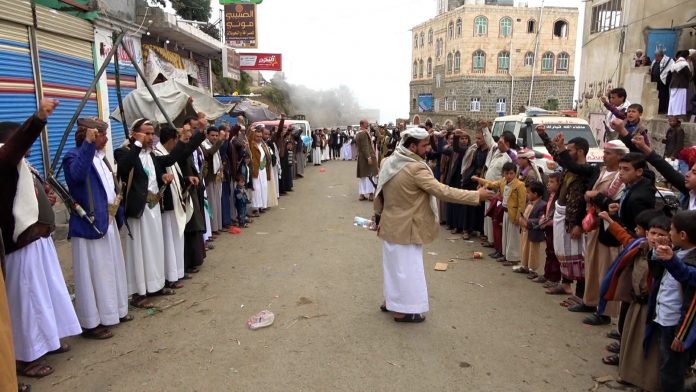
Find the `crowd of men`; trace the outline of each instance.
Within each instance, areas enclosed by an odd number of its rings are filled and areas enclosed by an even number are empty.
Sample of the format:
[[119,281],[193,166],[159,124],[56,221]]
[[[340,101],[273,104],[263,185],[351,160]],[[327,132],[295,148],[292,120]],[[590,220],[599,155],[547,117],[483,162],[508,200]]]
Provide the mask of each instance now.
[[659,106],[658,113],[665,114],[672,116],[696,115],[696,94],[694,88],[696,81],[696,74],[693,67],[696,62],[696,49],[678,51],[673,58],[666,55],[663,49],[657,49],[651,62],[649,57],[644,54],[642,50],[636,50],[634,60],[635,67],[650,66],[649,74],[652,82],[657,84]]
[[[422,265],[422,245],[433,240],[437,233],[424,225],[434,217],[449,230],[467,240],[477,235],[482,246],[491,248],[491,258],[543,288],[546,294],[565,296],[561,304],[572,312],[588,314],[581,322],[588,325],[609,325],[615,317],[618,328],[608,333],[610,355],[602,358],[604,364],[618,366],[619,380],[647,391],[683,391],[686,376],[696,357],[694,316],[696,307],[696,158],[683,152],[690,149],[678,117],[670,117],[663,156],[656,153],[639,104],[625,104],[625,89],[613,89],[603,100],[609,112],[603,166],[587,163],[588,141],[581,137],[566,140],[561,132],[550,136],[542,125],[535,130],[560,169],[549,173],[537,166],[534,151],[516,146],[517,136],[506,130],[495,141],[489,129],[490,123],[482,122],[477,130],[454,129],[436,130],[429,121],[423,126],[402,131],[402,144],[382,156],[375,207],[378,235],[383,241],[385,311],[391,311],[396,322],[423,322],[429,307]],[[680,207],[663,196],[656,183],[663,181],[680,192]],[[428,207],[428,197],[440,198],[439,206]],[[490,189],[493,195],[489,199],[482,189]],[[373,149],[366,158],[375,160]]]
[[208,251],[214,248],[214,241],[222,236],[238,233],[277,204],[279,197],[293,191],[293,180],[302,176],[307,155],[299,133],[281,117],[278,127],[269,129],[261,125],[247,130],[243,117],[238,117],[236,125],[211,126],[203,113],[187,118],[179,129],[141,118],[130,124],[130,137],[114,151],[115,163],[106,156],[107,124],[97,118],[79,118],[73,148],[65,154],[62,164],[70,200],[69,236],[72,244],[72,265],[75,285],[73,305],[65,283],[51,234],[55,228],[53,206],[57,200],[52,188],[24,157],[46,125],[59,101],[47,99],[41,102],[38,112],[21,124],[6,122],[0,124],[0,149],[1,175],[7,187],[0,197],[0,227],[2,231],[4,286],[0,288],[0,346],[3,362],[0,367],[1,391],[9,385],[17,386],[15,373],[29,377],[45,377],[55,370],[43,359],[46,355],[64,353],[71,348],[60,339],[75,335],[100,340],[112,338],[114,325],[133,320],[128,307],[147,309],[154,308],[153,297],[173,295],[200,271]]

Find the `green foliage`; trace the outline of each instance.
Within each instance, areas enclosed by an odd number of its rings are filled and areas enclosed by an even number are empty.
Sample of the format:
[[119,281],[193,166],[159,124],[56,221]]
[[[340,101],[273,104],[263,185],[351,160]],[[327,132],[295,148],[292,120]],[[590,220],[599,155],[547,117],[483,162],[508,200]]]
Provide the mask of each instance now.
[[557,99],[548,99],[544,105],[543,104],[543,109],[549,110],[552,111],[558,110],[559,106],[559,103]]
[[218,25],[217,25],[209,23],[207,24],[198,26],[199,29],[208,35],[219,41],[221,40],[221,34]]
[[239,94],[242,95],[250,94],[251,92],[250,87],[253,81],[251,77],[247,72],[241,71],[241,74],[240,81],[237,82],[235,87]]
[[211,15],[210,0],[171,0],[172,7],[180,17],[187,20],[208,21]]
[[272,84],[270,84],[262,88],[261,95],[276,106],[277,108],[281,109],[284,113],[288,113],[289,111],[290,98],[288,93],[277,86]]

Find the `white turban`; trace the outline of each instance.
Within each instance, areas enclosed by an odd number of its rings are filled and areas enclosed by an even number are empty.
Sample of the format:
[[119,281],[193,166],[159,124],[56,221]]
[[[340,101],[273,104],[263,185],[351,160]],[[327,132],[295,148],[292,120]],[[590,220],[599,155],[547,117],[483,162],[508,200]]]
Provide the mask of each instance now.
[[610,141],[604,143],[604,149],[612,150],[626,154],[629,153],[629,150],[625,144],[620,140],[614,140]]
[[420,140],[421,140],[425,139],[429,137],[429,134],[425,129],[421,128],[416,127],[412,128],[409,128],[402,132],[401,133],[401,144],[403,145],[404,141],[409,138],[414,138]]

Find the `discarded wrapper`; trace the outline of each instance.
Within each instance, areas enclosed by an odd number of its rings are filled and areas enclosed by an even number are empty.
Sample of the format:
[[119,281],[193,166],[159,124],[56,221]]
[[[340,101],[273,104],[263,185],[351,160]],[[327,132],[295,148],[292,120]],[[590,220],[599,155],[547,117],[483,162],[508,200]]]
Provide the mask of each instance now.
[[375,231],[377,230],[377,226],[375,222],[371,220],[364,218],[356,216],[354,219],[353,224],[355,226],[364,228],[370,230]]
[[482,257],[482,252],[473,252],[473,258],[476,259],[481,259]]
[[436,263],[434,269],[437,271],[446,271],[448,268],[448,263]]
[[252,316],[252,317],[247,320],[247,326],[252,330],[254,330],[262,328],[267,327],[273,324],[275,317],[271,311],[267,310],[264,310]]

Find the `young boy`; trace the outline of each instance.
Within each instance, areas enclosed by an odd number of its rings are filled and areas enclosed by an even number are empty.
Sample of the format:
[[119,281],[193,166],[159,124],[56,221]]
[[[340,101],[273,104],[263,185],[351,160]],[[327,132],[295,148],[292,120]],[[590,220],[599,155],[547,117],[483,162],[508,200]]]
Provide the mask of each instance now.
[[623,88],[616,88],[609,91],[608,98],[602,95],[601,100],[605,107],[610,112],[606,114],[605,125],[604,141],[617,140],[618,136],[610,126],[615,119],[625,120],[627,107],[631,104],[627,100],[627,91]]
[[524,213],[520,218],[519,223],[521,229],[520,242],[522,251],[521,258],[521,265],[513,268],[513,272],[523,273],[527,273],[530,280],[538,277],[538,272],[544,250],[543,245],[545,238],[543,227],[539,227],[539,221],[545,212],[546,206],[546,202],[542,199],[544,194],[544,186],[539,182],[532,180],[526,184],[526,191],[529,201]]
[[546,246],[546,258],[544,268],[544,275],[532,280],[537,283],[543,283],[544,289],[551,289],[556,287],[561,279],[560,264],[555,253],[553,242],[553,218],[556,201],[558,197],[558,192],[560,188],[561,177],[560,173],[555,172],[549,174],[547,184],[548,199],[546,203],[545,210],[538,224],[544,231]]
[[639,104],[632,104],[628,106],[625,120],[616,119],[612,121],[612,126],[618,134],[621,141],[628,147],[631,152],[640,152],[640,151],[633,142],[632,139],[637,136],[642,135],[642,139],[647,146],[650,146],[650,139],[648,135],[648,131],[643,122],[641,122],[641,116],[643,112],[643,107]]
[[605,220],[609,225],[608,231],[617,238],[624,248],[620,255],[615,259],[603,280],[598,311],[600,315],[604,312],[608,300],[619,300],[629,304],[623,322],[619,321],[620,344],[616,342],[609,344],[605,349],[618,354],[605,357],[601,360],[606,364],[619,366],[619,379],[646,390],[655,391],[660,389],[659,376],[659,360],[660,356],[656,340],[649,341],[649,345],[643,346],[648,312],[648,300],[650,291],[649,276],[649,261],[652,257],[652,253],[658,243],[668,240],[670,221],[660,210],[645,210],[636,217],[635,237],[619,224],[611,219],[606,211],[599,213],[599,217]]
[[508,162],[503,165],[502,172],[503,178],[498,181],[492,181],[473,176],[472,179],[479,182],[482,185],[488,188],[497,188],[503,196],[502,202],[504,209],[502,232],[502,248],[504,256],[496,260],[502,262],[504,266],[513,266],[519,263],[520,259],[520,235],[519,218],[523,208],[526,204],[526,192],[524,183],[517,178],[517,167],[513,162]]
[[655,283],[660,282],[658,288],[651,294],[650,305],[655,309],[652,327],[659,338],[661,359],[660,372],[660,383],[663,391],[684,391],[685,375],[690,363],[690,354],[696,340],[696,329],[694,325],[694,316],[696,305],[696,211],[683,211],[673,217],[670,234],[673,245],[680,249],[674,253],[669,245],[661,244],[657,247],[656,256],[663,264],[651,268]]
[[246,228],[248,227],[246,213],[248,198],[245,187],[246,181],[247,179],[241,174],[236,177],[236,184],[234,190],[235,203],[235,207],[237,210],[238,217],[239,227]]

